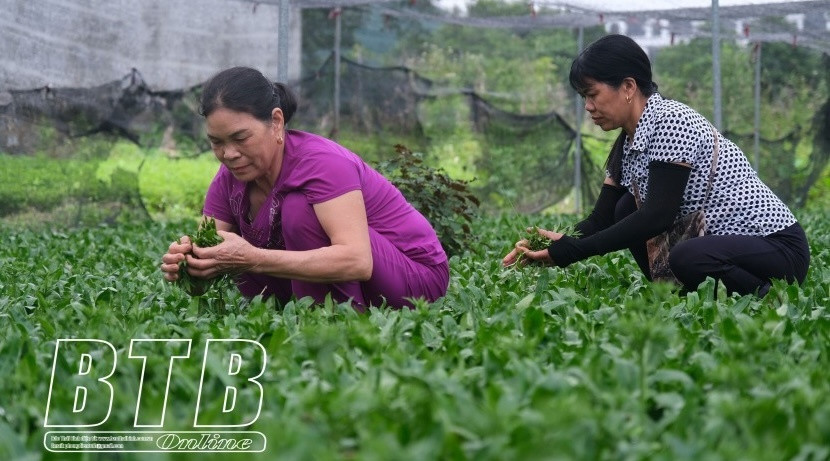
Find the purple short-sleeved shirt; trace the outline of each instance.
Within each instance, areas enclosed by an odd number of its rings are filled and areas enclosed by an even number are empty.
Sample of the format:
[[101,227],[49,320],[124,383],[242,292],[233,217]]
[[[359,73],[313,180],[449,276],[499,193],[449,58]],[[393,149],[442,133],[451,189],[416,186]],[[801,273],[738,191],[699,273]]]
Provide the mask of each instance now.
[[244,239],[259,248],[285,249],[280,229],[281,215],[280,204],[287,193],[302,192],[312,205],[330,200],[353,190],[362,190],[369,227],[385,237],[410,259],[421,264],[432,265],[443,263],[447,257],[430,223],[408,203],[398,189],[355,154],[331,140],[309,133],[289,129],[286,134],[283,163],[279,177],[270,195],[252,220],[248,220],[250,205],[246,192],[247,183],[237,180],[225,166],[221,166],[208,190],[203,214],[235,225]]

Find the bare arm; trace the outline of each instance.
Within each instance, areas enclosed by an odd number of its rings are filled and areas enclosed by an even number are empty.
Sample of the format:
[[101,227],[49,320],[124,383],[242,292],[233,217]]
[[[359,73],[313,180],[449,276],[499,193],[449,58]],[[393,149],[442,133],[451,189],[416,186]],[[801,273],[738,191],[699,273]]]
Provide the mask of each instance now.
[[193,252],[200,259],[188,258],[188,265],[193,269],[191,273],[197,276],[210,277],[219,272],[253,272],[283,278],[323,283],[368,280],[372,274],[373,265],[366,212],[362,192],[357,189],[327,201],[314,205],[314,211],[331,242],[330,246],[304,251],[269,250],[253,247],[236,234],[219,232],[226,242],[211,248],[194,248]]

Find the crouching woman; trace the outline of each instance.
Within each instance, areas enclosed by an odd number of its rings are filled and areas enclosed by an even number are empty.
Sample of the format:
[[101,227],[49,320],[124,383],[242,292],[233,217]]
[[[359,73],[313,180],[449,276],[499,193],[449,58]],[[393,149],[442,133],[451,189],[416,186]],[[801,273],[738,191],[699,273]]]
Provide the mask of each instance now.
[[234,274],[243,296],[275,296],[281,301],[309,296],[320,302],[329,294],[338,302],[350,300],[359,309],[371,306],[411,307],[413,298],[433,301],[446,294],[449,278],[447,257],[430,223],[408,203],[397,188],[355,154],[331,140],[313,134],[285,128],[297,108],[296,100],[283,84],[273,84],[254,68],[236,67],[218,73],[204,86],[200,109],[212,149],[221,165],[207,192],[203,214],[214,219],[223,242],[215,247],[198,248],[186,236],[170,245],[161,268],[167,281],[177,281],[180,261],[186,260],[190,276],[208,279],[227,273]]

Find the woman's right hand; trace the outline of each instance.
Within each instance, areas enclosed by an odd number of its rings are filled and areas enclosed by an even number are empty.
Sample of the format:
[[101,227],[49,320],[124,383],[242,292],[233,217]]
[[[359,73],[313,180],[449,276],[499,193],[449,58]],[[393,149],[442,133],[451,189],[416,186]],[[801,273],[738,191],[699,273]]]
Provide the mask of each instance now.
[[[522,264],[526,264],[531,261],[546,264],[553,264],[548,248],[544,248],[537,250],[531,250],[529,239],[522,239],[515,244],[513,249],[502,259],[502,264],[505,268],[517,264],[521,255],[522,259]],[[562,238],[564,234],[539,228],[529,227],[525,230],[529,233],[536,232],[543,237],[553,242],[557,241]]]
[[513,249],[503,258],[502,263],[503,267],[508,267],[516,264],[518,260],[520,255],[528,251],[527,246],[529,245],[529,241],[526,239],[522,239],[515,244]]
[[166,254],[163,255],[162,259],[161,270],[165,279],[170,282],[174,282],[178,279],[179,263],[185,260],[186,255],[192,253],[192,244],[189,237],[185,235],[178,240],[171,243]]

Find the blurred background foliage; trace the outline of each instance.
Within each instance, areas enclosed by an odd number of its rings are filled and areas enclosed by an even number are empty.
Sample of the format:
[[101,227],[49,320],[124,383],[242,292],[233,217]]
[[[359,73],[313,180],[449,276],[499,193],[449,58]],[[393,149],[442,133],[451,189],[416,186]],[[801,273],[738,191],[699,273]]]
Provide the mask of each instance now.
[[[300,96],[300,107],[293,126],[335,138],[375,166],[395,158],[395,144],[403,144],[422,155],[426,165],[468,185],[486,212],[574,212],[574,141],[577,125],[582,133],[582,208],[588,211],[603,179],[602,166],[615,133],[605,133],[577,114],[575,96],[566,78],[578,45],[575,31],[562,29],[517,30],[473,27],[401,18],[393,20],[371,9],[345,8],[342,15],[341,113],[333,116],[333,24],[329,9],[303,9],[303,33],[303,79],[290,83]],[[94,210],[91,220],[113,219],[127,207],[153,219],[199,215],[206,187],[219,165],[208,149],[196,110],[200,86],[175,92],[151,92],[135,75],[112,88],[120,119],[96,119],[95,111],[54,112],[33,121],[21,149],[0,153],[0,216],[10,222],[40,221],[57,212],[69,224]],[[818,51],[785,43],[764,43],[762,51],[760,177],[791,205],[822,208],[829,205],[830,107],[830,57]],[[699,38],[651,52],[656,80],[664,96],[680,100],[713,120],[711,40]],[[725,38],[722,47],[724,134],[738,144],[752,161],[754,145],[753,47]],[[470,17],[493,17],[527,15],[527,5],[481,0],[469,6]],[[430,1],[419,1],[409,7],[428,14],[440,13]],[[585,29],[585,45],[606,33],[603,27]]]

